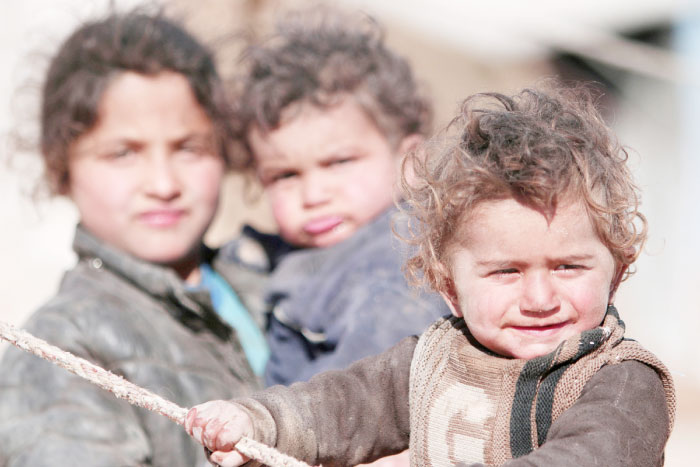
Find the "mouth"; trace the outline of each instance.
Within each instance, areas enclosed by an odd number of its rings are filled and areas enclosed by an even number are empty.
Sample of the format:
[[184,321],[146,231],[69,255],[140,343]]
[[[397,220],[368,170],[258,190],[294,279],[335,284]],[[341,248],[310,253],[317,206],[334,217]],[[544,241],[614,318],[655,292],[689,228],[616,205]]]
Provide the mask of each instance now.
[[161,209],[159,210],[152,210],[141,213],[138,217],[143,223],[151,227],[160,228],[165,228],[170,227],[178,223],[185,215],[185,210],[179,209]]
[[537,326],[509,326],[513,329],[524,334],[535,336],[546,336],[555,334],[569,324],[569,321],[552,324]]
[[314,236],[323,234],[341,229],[344,221],[343,217],[335,215],[333,216],[328,216],[316,218],[306,223],[303,227],[304,232],[310,235]]

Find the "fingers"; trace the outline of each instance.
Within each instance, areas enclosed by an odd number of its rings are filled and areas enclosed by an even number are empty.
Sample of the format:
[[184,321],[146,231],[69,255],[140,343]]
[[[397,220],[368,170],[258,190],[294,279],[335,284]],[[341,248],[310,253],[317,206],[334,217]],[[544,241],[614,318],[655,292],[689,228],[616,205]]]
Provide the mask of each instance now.
[[212,462],[221,467],[237,467],[249,461],[249,459],[237,451],[234,450],[229,452],[217,451],[212,453],[209,458],[210,462]]
[[201,444],[212,451],[233,451],[237,442],[244,436],[249,436],[252,431],[252,423],[246,412],[241,409],[235,404],[225,401],[211,401],[192,408],[185,417],[185,428],[188,434]]

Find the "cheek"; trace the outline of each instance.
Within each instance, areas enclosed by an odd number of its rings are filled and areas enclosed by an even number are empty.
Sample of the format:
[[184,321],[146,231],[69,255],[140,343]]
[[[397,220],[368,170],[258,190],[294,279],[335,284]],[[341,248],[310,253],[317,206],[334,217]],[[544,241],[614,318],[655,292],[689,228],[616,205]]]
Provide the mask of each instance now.
[[286,190],[280,190],[273,187],[266,190],[266,195],[270,204],[272,214],[280,230],[285,231],[291,230],[296,218],[294,214],[297,210],[298,202],[292,191]]
[[184,171],[183,176],[187,183],[191,192],[203,203],[217,205],[219,200],[224,170],[222,164],[212,162],[194,167]]
[[368,178],[367,174],[372,172],[362,171],[356,173],[351,182],[347,181],[337,188],[338,192],[342,194],[343,198],[357,207],[356,215],[361,216],[366,214],[366,218],[370,219],[392,205],[394,201],[395,181],[391,178],[387,176],[373,176]]
[[133,182],[137,175],[112,171],[96,170],[76,170],[71,180],[70,195],[82,216],[89,215],[99,215],[101,210],[103,215],[111,215],[126,214],[129,202],[133,198],[134,186]]
[[507,288],[499,287],[495,287],[491,284],[483,283],[478,280],[471,281],[472,287],[466,287],[463,291],[461,301],[465,304],[462,308],[466,321],[475,325],[483,325],[500,321],[501,317],[506,313],[512,301],[512,297]]
[[577,312],[581,321],[587,323],[591,326],[597,326],[605,313],[608,304],[610,288],[610,281],[605,278],[597,278],[579,286],[570,288],[568,294],[570,301]]

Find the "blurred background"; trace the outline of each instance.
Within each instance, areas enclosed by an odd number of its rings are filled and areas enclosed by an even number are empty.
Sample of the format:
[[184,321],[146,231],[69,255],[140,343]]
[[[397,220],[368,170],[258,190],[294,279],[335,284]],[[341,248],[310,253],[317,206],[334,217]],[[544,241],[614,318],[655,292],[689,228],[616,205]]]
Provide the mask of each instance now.
[[[630,152],[630,162],[643,192],[643,210],[650,222],[650,238],[637,264],[637,273],[618,291],[617,304],[629,332],[670,366],[678,390],[677,423],[667,449],[667,467],[699,465],[695,445],[700,438],[700,204],[700,87],[700,0],[527,0],[456,0],[335,0],[337,4],[370,12],[385,26],[388,43],[409,59],[434,102],[436,110],[435,128],[444,126],[465,96],[478,91],[514,92],[547,76],[594,82],[605,93],[601,103],[606,117]],[[36,135],[38,96],[44,70],[55,48],[79,22],[104,13],[110,7],[122,10],[141,3],[134,0],[26,0],[0,5],[0,57],[4,60],[0,81],[0,217],[4,219],[0,237],[4,267],[0,272],[2,304],[0,318],[17,325],[54,293],[63,272],[75,262],[70,246],[77,216],[69,201],[34,196],[41,169],[38,157],[30,151],[19,151],[7,135]],[[276,14],[310,2],[299,0],[163,0],[158,3],[217,51],[222,74],[233,78],[240,42],[234,39],[234,30],[257,34],[268,31]],[[227,181],[219,215],[207,238],[214,246],[233,236],[244,222],[265,230],[274,229],[264,200],[256,199],[254,189],[244,197],[244,182],[234,174]]]

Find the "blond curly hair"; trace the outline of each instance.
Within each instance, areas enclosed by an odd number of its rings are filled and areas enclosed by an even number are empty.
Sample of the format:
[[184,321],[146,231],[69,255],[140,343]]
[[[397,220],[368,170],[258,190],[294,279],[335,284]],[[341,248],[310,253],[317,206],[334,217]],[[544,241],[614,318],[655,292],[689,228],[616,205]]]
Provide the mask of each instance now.
[[475,94],[464,101],[460,112],[443,132],[405,160],[402,184],[405,208],[411,219],[408,240],[417,246],[417,253],[406,262],[407,275],[413,283],[424,284],[439,292],[446,291],[449,278],[449,253],[461,226],[478,204],[487,201],[513,199],[552,218],[558,203],[581,199],[598,236],[610,251],[619,267],[631,265],[636,259],[646,238],[647,221],[638,209],[640,197],[627,163],[628,155],[603,120],[595,105],[594,94],[585,86],[565,87],[555,82],[547,82],[536,88],[528,88],[512,96],[495,93]]

